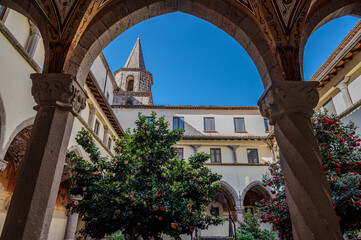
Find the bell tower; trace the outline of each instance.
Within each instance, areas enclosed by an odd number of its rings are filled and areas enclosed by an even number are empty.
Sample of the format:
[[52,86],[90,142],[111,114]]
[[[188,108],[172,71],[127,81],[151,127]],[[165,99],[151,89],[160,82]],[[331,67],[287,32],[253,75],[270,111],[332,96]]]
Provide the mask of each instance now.
[[113,105],[153,105],[152,93],[151,88],[153,84],[152,74],[146,70],[139,36],[136,42],[128,59],[123,68],[118,69],[114,74],[118,88],[114,91]]

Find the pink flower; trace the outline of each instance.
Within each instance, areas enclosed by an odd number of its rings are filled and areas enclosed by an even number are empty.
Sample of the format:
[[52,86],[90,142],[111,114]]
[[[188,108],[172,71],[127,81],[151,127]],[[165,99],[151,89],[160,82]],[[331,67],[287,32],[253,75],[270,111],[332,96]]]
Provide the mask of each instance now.
[[171,227],[174,229],[176,229],[178,225],[177,223],[171,223]]
[[336,166],[340,168],[341,166],[341,165],[337,163]]
[[341,217],[339,216],[337,216],[338,221],[340,222],[341,221]]
[[336,168],[335,170],[336,172],[340,172],[342,170],[340,168]]
[[357,201],[355,202],[356,206],[360,207],[361,206],[361,202],[359,201]]

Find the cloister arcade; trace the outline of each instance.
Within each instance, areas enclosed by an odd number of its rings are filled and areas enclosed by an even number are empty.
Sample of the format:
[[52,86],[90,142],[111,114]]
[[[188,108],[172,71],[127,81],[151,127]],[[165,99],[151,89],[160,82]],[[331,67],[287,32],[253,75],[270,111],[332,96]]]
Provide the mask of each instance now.
[[308,38],[312,32],[332,19],[347,15],[361,16],[361,2],[357,0],[169,0],[69,0],[65,1],[45,0],[0,0],[0,4],[13,9],[23,14],[37,25],[43,38],[45,51],[45,60],[42,74],[31,74],[32,86],[31,92],[37,104],[35,108],[37,112],[25,151],[23,161],[8,211],[1,239],[47,239],[50,222],[57,200],[58,190],[61,183],[66,151],[74,118],[85,106],[86,96],[83,87],[93,61],[110,42],[123,32],[141,21],[164,14],[179,11],[196,16],[212,23],[227,33],[243,46],[254,62],[260,74],[265,90],[259,101],[261,112],[275,127],[275,133],[280,150],[280,158],[287,186],[286,192],[296,239],[343,239],[335,213],[332,208],[329,188],[321,166],[319,151],[311,129],[310,118],[318,101],[317,82],[304,82],[302,71],[303,53]]

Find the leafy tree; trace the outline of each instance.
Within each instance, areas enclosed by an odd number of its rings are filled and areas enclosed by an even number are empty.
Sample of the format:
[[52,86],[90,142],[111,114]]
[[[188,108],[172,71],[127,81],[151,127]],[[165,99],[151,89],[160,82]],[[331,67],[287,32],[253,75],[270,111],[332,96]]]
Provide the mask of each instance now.
[[237,240],[276,240],[275,233],[267,230],[261,230],[260,225],[257,218],[252,214],[250,210],[248,210],[245,215],[244,218],[243,222],[239,222],[240,228],[239,226],[239,231],[237,231]]
[[100,238],[120,230],[126,239],[137,239],[138,237],[159,239],[161,234],[167,234],[177,238],[182,234],[191,234],[195,227],[204,229],[211,225],[216,225],[223,221],[219,218],[205,214],[206,204],[211,201],[211,197],[220,187],[218,182],[222,176],[212,173],[204,164],[209,158],[208,154],[200,153],[190,157],[188,163],[184,159],[176,159],[176,150],[173,146],[182,138],[183,130],[168,130],[168,124],[162,116],[157,120],[154,111],[149,119],[140,114],[132,134],[128,129],[125,136],[115,142],[116,155],[111,158],[101,157],[99,150],[95,145],[92,135],[84,129],[77,134],[76,141],[89,155],[90,161],[69,153],[67,158],[71,159],[73,176],[72,177],[73,184],[70,190],[70,194],[82,196],[83,200],[69,202],[68,207],[72,213],[79,213],[85,225],[81,232],[95,238]]
[[[360,145],[361,139],[356,134],[354,124],[351,122],[347,124],[342,123],[338,117],[323,112],[315,113],[312,123],[315,137],[320,148],[322,160],[322,167],[326,175],[330,188],[334,208],[343,233],[350,239],[357,239],[357,233],[361,228],[361,178],[360,174],[361,166],[361,150]],[[288,207],[286,201],[284,179],[279,163],[269,165],[269,174],[263,175],[263,180],[264,186],[271,188],[271,193],[275,196],[269,201],[260,201],[258,205],[259,207],[259,215],[263,222],[270,222],[278,233],[280,239],[293,239],[292,234],[292,225]]]

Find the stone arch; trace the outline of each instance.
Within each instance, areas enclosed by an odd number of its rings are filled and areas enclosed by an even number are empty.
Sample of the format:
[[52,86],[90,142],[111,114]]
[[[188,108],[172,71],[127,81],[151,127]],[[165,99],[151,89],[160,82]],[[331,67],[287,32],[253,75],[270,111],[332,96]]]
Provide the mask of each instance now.
[[31,130],[34,125],[31,124],[24,127],[19,131],[17,131],[16,135],[12,138],[10,144],[6,150],[5,154],[4,159],[7,163],[6,169],[0,172],[0,183],[1,187],[0,202],[0,212],[6,212],[9,206],[10,200],[15,187],[16,182],[24,154],[25,155],[27,144],[30,138]]
[[85,81],[86,77],[93,62],[100,53],[109,43],[126,30],[130,28],[138,23],[150,18],[174,12],[181,12],[195,16],[205,20],[215,25],[227,33],[232,37],[244,48],[251,58],[259,71],[263,84],[266,89],[270,86],[271,80],[276,81],[281,81],[281,71],[270,45],[263,32],[258,27],[257,20],[244,10],[229,3],[223,0],[203,1],[189,1],[191,0],[177,1],[157,0],[150,3],[146,1],[131,1],[113,0],[97,13],[88,27],[84,32],[76,46],[68,55],[66,64],[63,71],[75,75],[81,84]]
[[21,131],[25,128],[29,126],[32,126],[35,120],[35,117],[32,117],[25,120],[17,126],[10,136],[7,142],[2,150],[1,149],[0,155],[0,159],[3,159],[9,147],[13,140],[19,133]]
[[[231,215],[234,222],[237,222],[238,218],[237,213],[238,208],[239,210],[239,204],[238,197],[236,192],[231,185],[226,182],[222,180],[220,182],[221,186],[219,190],[217,191],[222,194],[224,194],[223,195],[228,203],[230,210]],[[228,212],[227,205],[224,201],[222,197],[218,197],[218,198],[213,200],[210,204],[217,202],[220,205],[223,212]],[[226,219],[227,220],[228,216]]]
[[45,54],[44,61],[44,66],[43,71],[46,73],[49,65],[49,57],[50,55],[48,29],[48,24],[47,20],[44,15],[41,11],[39,7],[37,6],[36,1],[13,0],[0,0],[0,5],[7,7],[16,11],[28,18],[32,22],[36,25],[40,32],[41,36],[43,40]]
[[245,208],[250,206],[254,206],[254,202],[257,201],[264,199],[268,201],[272,195],[271,194],[263,185],[262,182],[257,180],[252,182],[243,190],[240,201],[241,203],[242,210],[245,211]]
[[361,17],[361,2],[358,0],[346,0],[342,1],[336,0],[321,0],[313,2],[305,22],[305,26],[302,33],[301,37],[299,55],[300,65],[302,78],[303,80],[303,58],[304,50],[308,40],[312,33],[325,24],[333,20],[347,15],[351,15]]

